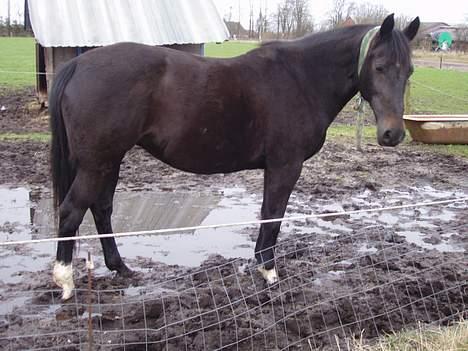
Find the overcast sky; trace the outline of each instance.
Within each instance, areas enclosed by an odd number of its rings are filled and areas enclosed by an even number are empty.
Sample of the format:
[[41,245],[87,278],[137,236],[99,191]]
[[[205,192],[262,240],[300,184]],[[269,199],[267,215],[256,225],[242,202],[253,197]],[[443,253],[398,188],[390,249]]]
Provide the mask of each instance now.
[[[468,23],[468,0],[443,0],[439,1],[429,0],[354,0],[355,3],[367,2],[377,4],[382,4],[390,13],[393,12],[397,15],[405,15],[413,17],[420,16],[422,22],[433,22],[438,21],[453,24]],[[239,3],[241,10],[241,22],[248,27],[249,13],[249,0],[213,0],[222,16],[229,14],[232,6],[232,20],[238,21],[239,14]],[[315,23],[319,24],[325,19],[327,11],[331,10],[333,0],[309,0],[310,8]],[[267,4],[271,14],[281,0],[252,0],[255,6],[257,15],[260,4]],[[18,13],[23,11],[24,0],[10,0],[12,9],[11,11],[13,19],[18,17]],[[0,16],[6,17],[8,0],[0,0]],[[85,1],[94,1],[92,0],[82,0]]]
[[[445,22],[451,24],[467,23],[468,11],[468,0],[444,0],[440,1],[430,0],[352,0],[357,4],[366,2],[376,4],[381,4],[391,13],[413,17],[420,16],[422,22]],[[222,17],[230,13],[230,7],[232,7],[232,19],[238,22],[239,2],[241,7],[241,21],[248,26],[249,14],[249,0],[213,0],[218,8]],[[332,7],[333,0],[309,0],[309,6],[315,22],[317,24],[321,23],[325,18],[327,13]],[[273,12],[280,0],[252,0],[257,10],[261,4],[268,4],[269,12]]]

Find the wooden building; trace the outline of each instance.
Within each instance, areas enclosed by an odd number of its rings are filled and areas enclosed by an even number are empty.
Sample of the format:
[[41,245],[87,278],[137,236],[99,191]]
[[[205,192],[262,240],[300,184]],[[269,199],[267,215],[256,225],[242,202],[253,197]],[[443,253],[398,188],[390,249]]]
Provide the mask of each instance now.
[[229,37],[229,33],[212,0],[65,0],[28,0],[28,6],[32,28],[37,41],[36,55],[37,85],[38,97],[43,104],[47,101],[47,92],[52,83],[54,75],[63,63],[91,49],[120,42],[135,42],[150,45],[166,46],[192,53],[204,55],[204,43],[226,41]]

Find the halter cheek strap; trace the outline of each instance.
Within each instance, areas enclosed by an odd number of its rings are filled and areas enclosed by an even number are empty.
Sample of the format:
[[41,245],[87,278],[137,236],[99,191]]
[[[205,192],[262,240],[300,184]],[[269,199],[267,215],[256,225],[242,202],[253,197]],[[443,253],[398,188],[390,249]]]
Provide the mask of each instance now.
[[377,33],[380,29],[380,26],[377,26],[368,31],[363,38],[361,42],[359,57],[358,68],[358,77],[360,76],[363,65],[366,58],[369,50],[370,44]]
[[[360,48],[358,66],[358,78],[360,77],[362,68],[365,60],[368,54],[370,44],[377,33],[380,29],[380,26],[377,26],[368,31],[362,39]],[[360,92],[358,92],[355,108],[358,112],[357,114],[356,131],[356,137],[357,149],[362,152],[362,146],[361,148],[362,140],[362,133],[364,122],[363,123],[364,117],[364,100]]]

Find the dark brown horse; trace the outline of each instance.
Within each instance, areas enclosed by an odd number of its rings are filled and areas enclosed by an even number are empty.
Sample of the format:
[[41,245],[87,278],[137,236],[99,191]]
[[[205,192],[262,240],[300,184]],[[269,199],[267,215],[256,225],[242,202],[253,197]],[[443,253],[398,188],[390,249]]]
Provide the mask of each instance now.
[[[319,151],[325,140],[327,129],[342,108],[358,91],[372,105],[378,125],[378,142],[385,146],[395,146],[404,139],[403,112],[403,97],[406,83],[412,69],[409,44],[419,29],[418,17],[402,32],[394,28],[394,17],[389,15],[378,30],[368,26],[355,26],[307,36],[299,40],[269,43],[242,56],[231,59],[209,59],[168,49],[128,43],[118,44],[90,51],[68,62],[56,77],[50,96],[53,180],[56,204],[59,208],[59,237],[74,236],[87,210],[91,209],[98,233],[112,233],[111,218],[114,193],[119,176],[119,169],[123,156],[135,145],[139,145],[160,160],[178,169],[199,174],[227,173],[250,169],[264,169],[264,195],[261,215],[263,219],[283,217],[291,193],[300,175],[303,162]],[[281,223],[261,225],[255,255],[266,280],[271,283],[277,279],[274,263],[274,250]],[[72,265],[73,241],[59,242],[53,280],[63,288],[63,299],[70,298],[73,288]],[[114,238],[101,239],[106,266],[124,275],[131,273],[120,257]],[[361,55],[362,69],[358,68]]]

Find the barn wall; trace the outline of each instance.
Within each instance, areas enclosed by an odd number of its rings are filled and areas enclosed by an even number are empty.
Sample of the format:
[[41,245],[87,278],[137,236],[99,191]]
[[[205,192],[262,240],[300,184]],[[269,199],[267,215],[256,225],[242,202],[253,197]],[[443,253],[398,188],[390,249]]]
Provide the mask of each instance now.
[[52,85],[54,76],[60,69],[63,64],[75,57],[78,49],[70,47],[59,47],[57,48],[43,47],[37,44],[36,49],[36,72],[41,73],[46,73],[45,81],[43,76],[38,76],[36,83],[36,90],[39,101],[42,104],[47,104],[48,92]]
[[[44,71],[44,64],[45,62],[46,82],[46,87],[43,80],[38,79],[36,85],[36,90],[40,103],[47,104],[47,95],[49,90],[52,85],[54,76],[60,69],[62,65],[82,52],[86,51],[86,48],[81,50],[76,47],[63,47],[45,48],[39,45],[36,51],[36,70],[38,73]],[[200,55],[204,56],[204,44],[187,44],[181,45],[178,44],[165,46],[174,49],[189,53]]]

